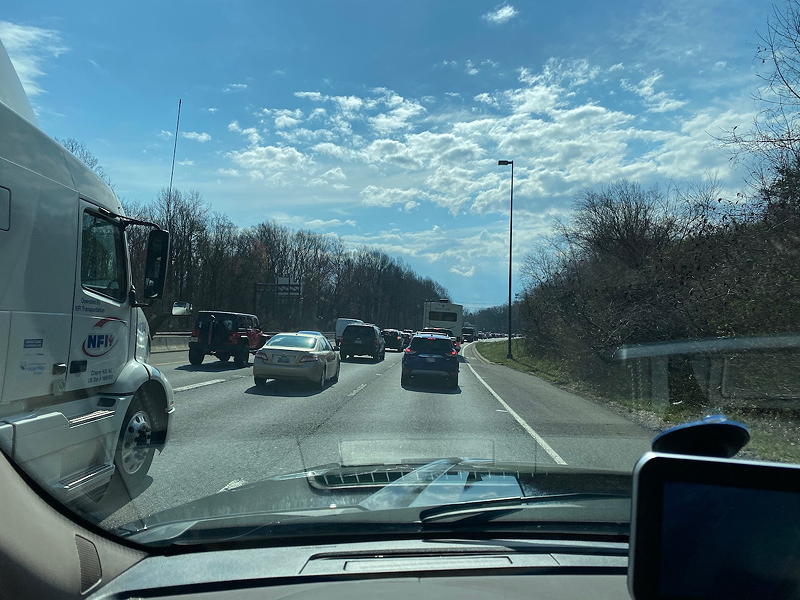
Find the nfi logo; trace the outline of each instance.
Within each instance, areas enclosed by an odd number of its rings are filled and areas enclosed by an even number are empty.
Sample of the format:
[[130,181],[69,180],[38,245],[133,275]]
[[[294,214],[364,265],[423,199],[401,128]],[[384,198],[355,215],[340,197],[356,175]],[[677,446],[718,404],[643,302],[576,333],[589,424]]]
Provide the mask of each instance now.
[[[111,333],[97,332],[88,334],[82,345],[82,350],[85,355],[92,357],[97,357],[105,355],[112,350],[116,341],[116,336]],[[101,329],[107,324],[112,322],[125,323],[121,319],[113,318],[103,318],[96,322],[93,329],[96,330]]]

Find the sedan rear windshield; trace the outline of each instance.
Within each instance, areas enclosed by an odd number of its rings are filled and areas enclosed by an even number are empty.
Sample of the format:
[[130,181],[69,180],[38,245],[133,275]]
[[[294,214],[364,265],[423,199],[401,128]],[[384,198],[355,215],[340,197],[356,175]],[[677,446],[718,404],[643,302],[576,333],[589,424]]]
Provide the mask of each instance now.
[[372,337],[375,335],[375,331],[372,327],[364,326],[351,326],[346,327],[343,333],[343,339],[352,339],[358,337]]
[[316,343],[316,338],[309,336],[283,335],[277,335],[272,337],[266,345],[267,346],[278,346],[305,349],[310,349],[315,347]]
[[414,338],[411,343],[411,350],[421,353],[442,354],[449,354],[453,349],[453,345],[451,341],[442,339],[420,338]]

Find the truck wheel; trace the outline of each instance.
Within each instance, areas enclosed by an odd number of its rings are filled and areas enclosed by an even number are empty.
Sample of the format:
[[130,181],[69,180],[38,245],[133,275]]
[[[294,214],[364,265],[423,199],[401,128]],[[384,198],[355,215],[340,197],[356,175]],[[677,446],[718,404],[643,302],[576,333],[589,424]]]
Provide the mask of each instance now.
[[266,378],[260,377],[254,377],[254,382],[257,387],[265,387],[266,385]]
[[231,354],[226,352],[216,353],[217,358],[222,362],[227,362],[230,358]]
[[196,366],[202,364],[204,358],[204,354],[201,350],[189,349],[189,360],[190,364]]
[[247,346],[242,346],[237,353],[235,357],[235,365],[241,367],[249,365],[249,350]]
[[114,462],[116,469],[115,478],[117,476],[128,492],[132,493],[138,490],[148,472],[154,457],[155,451],[153,444],[154,425],[156,421],[149,406],[137,394],[134,398],[125,415],[116,448]]

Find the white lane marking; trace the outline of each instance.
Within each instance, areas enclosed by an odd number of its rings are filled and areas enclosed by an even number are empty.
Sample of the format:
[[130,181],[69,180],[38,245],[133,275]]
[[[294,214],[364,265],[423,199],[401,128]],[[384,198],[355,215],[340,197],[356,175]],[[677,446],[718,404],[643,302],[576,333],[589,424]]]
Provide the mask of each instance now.
[[354,396],[366,387],[368,385],[365,383],[363,383],[360,385],[352,391],[347,394],[347,397],[352,397]]
[[215,379],[188,385],[175,388],[173,388],[173,392],[180,392],[189,390],[205,386],[223,382],[227,380],[224,379]]
[[508,412],[544,450],[557,464],[566,465],[566,461],[521,417],[503,400],[473,368],[468,362],[467,365],[472,372],[483,385]]
[[219,492],[227,491],[238,488],[246,484],[246,481],[243,479],[234,479],[219,490]]

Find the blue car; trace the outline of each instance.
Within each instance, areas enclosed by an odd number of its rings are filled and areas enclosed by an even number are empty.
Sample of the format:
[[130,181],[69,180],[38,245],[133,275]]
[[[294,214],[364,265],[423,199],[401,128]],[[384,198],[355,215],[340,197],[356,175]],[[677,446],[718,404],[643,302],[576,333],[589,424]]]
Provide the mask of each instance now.
[[433,333],[424,333],[413,336],[409,345],[404,351],[402,361],[401,385],[407,385],[413,377],[421,375],[438,376],[446,379],[449,387],[457,389],[459,368],[458,353],[451,338],[447,336]]

